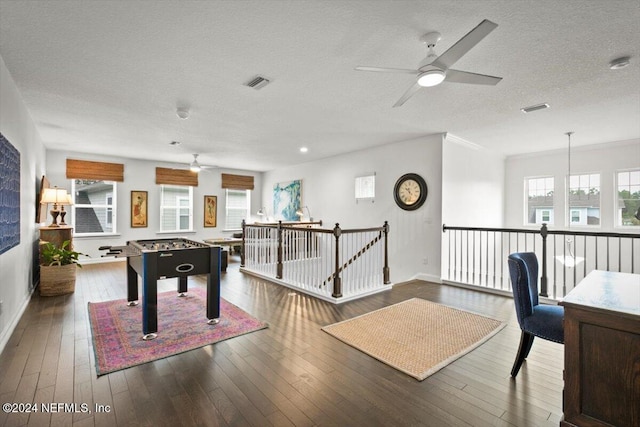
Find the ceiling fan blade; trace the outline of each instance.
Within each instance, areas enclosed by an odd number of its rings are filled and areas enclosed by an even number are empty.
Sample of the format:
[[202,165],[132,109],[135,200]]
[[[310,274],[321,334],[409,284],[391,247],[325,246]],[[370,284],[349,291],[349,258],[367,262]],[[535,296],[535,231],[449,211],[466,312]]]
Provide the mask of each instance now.
[[395,73],[401,73],[417,75],[420,72],[417,70],[406,69],[390,68],[374,67],[364,66],[355,67],[355,70],[362,71],[380,72]]
[[446,71],[446,76],[445,81],[449,82],[460,83],[472,84],[485,85],[496,85],[503,79],[500,77],[498,77],[480,74],[472,73],[464,71],[450,69]]
[[463,56],[485,37],[499,25],[485,19],[477,26],[468,33],[445,52],[435,59],[431,64],[437,67],[447,69],[451,66]]
[[402,96],[393,106],[394,108],[397,107],[401,106],[411,97],[419,90],[421,89],[421,85],[420,87],[416,81]]

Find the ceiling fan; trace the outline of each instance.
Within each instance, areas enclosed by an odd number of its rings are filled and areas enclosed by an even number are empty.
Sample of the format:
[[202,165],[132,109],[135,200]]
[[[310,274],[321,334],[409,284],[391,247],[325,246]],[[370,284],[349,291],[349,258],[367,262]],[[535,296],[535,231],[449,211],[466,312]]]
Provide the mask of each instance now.
[[197,173],[205,169],[212,169],[216,168],[216,166],[212,166],[202,165],[198,162],[198,158],[199,154],[193,154],[194,159],[193,160],[189,165],[189,170],[193,172]]
[[392,107],[398,107],[402,105],[421,88],[435,86],[445,81],[449,82],[486,85],[497,85],[503,78],[452,69],[450,67],[499,25],[485,19],[440,56],[435,55],[434,47],[441,37],[440,32],[430,32],[423,35],[420,40],[427,45],[428,52],[427,57],[420,62],[417,69],[409,69],[387,68],[364,66],[358,66],[354,70],[364,71],[412,74],[416,75],[416,80],[412,85]]

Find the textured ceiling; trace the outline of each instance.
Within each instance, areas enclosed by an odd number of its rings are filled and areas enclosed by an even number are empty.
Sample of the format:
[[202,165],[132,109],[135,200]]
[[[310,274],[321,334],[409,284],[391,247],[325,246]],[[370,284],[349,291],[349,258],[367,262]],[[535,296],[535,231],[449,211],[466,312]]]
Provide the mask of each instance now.
[[[226,167],[261,171],[440,132],[449,132],[465,140],[507,155],[565,147],[567,131],[575,131],[571,144],[582,145],[640,138],[640,4],[637,0],[489,1],[484,0],[434,1],[127,1],[0,1],[0,52],[19,89],[48,148],[174,162],[190,162],[192,153],[201,153],[201,162]],[[411,75],[358,72],[353,67],[363,65],[414,69],[426,52],[418,37],[435,29],[443,34],[436,51],[439,55],[485,18],[500,25],[453,66],[457,69],[504,77],[496,87],[448,83],[422,90],[400,108],[391,107],[412,83]],[[257,91],[242,85],[259,73],[271,79],[271,84]],[[631,65],[621,70],[610,71],[607,63],[618,56],[631,56]],[[520,113],[519,108],[545,102],[552,108],[529,114]],[[177,106],[190,107],[190,119],[181,121],[175,114]],[[171,140],[182,141],[180,148],[168,145]],[[297,151],[302,145],[310,148],[306,155]]]

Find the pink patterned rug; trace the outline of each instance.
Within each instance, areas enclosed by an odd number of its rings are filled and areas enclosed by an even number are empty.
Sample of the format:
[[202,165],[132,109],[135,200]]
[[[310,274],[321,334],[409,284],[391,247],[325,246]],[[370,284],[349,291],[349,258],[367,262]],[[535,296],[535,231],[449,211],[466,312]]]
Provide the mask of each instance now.
[[88,307],[98,376],[184,352],[268,327],[266,323],[255,318],[236,306],[222,299],[220,300],[221,315],[220,324],[208,326],[206,316],[206,289],[193,288],[181,299],[175,291],[158,293],[158,338],[147,341],[142,340],[142,315],[141,306],[127,307],[126,299],[96,303],[89,303]]

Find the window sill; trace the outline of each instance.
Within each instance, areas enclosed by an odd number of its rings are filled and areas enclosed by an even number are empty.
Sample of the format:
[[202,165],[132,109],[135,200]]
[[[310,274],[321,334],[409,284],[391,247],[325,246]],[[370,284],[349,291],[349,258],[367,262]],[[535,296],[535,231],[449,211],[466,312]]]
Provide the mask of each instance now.
[[177,230],[173,231],[156,231],[156,234],[194,234],[197,232],[194,230]]
[[83,233],[81,234],[74,234],[73,237],[74,239],[93,238],[114,238],[119,237],[122,235],[119,233]]

